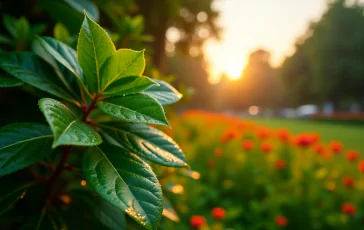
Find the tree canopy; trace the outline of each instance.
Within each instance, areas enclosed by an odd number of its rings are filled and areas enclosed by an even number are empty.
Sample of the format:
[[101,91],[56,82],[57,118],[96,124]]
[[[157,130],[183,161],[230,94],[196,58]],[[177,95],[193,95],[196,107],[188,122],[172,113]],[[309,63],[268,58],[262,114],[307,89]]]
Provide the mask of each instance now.
[[338,104],[343,100],[348,100],[363,99],[364,79],[364,9],[362,5],[356,2],[350,4],[349,1],[340,0],[330,2],[328,8],[319,21],[311,24],[305,36],[297,41],[295,53],[286,59],[280,70],[280,75],[288,95],[292,100],[288,103],[294,104],[311,103],[322,103],[328,101]]

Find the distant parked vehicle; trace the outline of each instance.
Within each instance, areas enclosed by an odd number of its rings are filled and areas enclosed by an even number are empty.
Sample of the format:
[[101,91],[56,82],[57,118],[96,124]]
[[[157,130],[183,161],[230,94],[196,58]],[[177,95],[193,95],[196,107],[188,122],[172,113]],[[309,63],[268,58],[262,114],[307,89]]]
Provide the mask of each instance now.
[[303,105],[297,108],[296,112],[298,117],[302,117],[307,118],[312,116],[313,115],[318,113],[319,111],[319,110],[318,106],[311,104],[306,104],[308,105]]
[[284,117],[285,118],[293,118],[297,117],[297,113],[296,109],[290,108],[285,108],[280,111],[280,116]]

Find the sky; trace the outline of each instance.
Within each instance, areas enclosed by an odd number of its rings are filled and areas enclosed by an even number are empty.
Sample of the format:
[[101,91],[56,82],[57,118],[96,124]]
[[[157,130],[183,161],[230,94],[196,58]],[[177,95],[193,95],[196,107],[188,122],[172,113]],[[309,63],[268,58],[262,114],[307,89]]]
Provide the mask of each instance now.
[[204,50],[209,67],[210,78],[211,82],[217,82],[222,73],[227,73],[232,78],[236,78],[240,76],[243,69],[251,52],[259,48],[263,48],[271,53],[271,64],[276,67],[280,65],[286,56],[294,53],[294,45],[297,38],[303,35],[307,29],[310,22],[319,20],[326,7],[326,0],[216,0],[213,6],[220,14],[217,24],[223,29],[220,42],[212,39],[205,43]]

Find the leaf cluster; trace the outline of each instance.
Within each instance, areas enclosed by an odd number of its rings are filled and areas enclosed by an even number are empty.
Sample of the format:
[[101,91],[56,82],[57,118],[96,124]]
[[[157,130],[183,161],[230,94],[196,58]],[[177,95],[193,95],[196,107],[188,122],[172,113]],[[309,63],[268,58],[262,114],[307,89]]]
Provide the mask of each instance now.
[[[129,216],[146,229],[156,229],[161,218],[163,209],[163,199],[162,190],[158,180],[150,165],[152,163],[170,167],[187,167],[186,160],[180,148],[170,137],[148,124],[169,126],[162,106],[178,102],[182,95],[166,82],[143,76],[145,66],[144,51],[136,51],[128,49],[117,50],[105,30],[89,17],[86,14],[78,37],[77,50],[51,37],[39,37],[32,42],[32,52],[18,52],[2,53],[0,57],[0,67],[20,82],[30,85],[50,95],[40,99],[38,105],[49,126],[36,123],[15,123],[0,128],[0,179],[9,179],[9,174],[28,169],[33,172],[33,180],[20,185],[15,183],[13,188],[5,191],[0,200],[0,215],[11,207],[18,200],[28,195],[28,191],[37,184],[44,184],[44,194],[42,198],[40,216],[35,217],[37,223],[28,223],[30,228],[46,227],[48,222],[62,227],[66,224],[53,211],[57,203],[57,199],[68,205],[78,202],[89,208],[101,225],[113,229],[124,229],[123,212]],[[83,186],[77,190],[58,188],[57,183],[64,170],[72,171],[85,180],[81,182]],[[37,171],[38,165],[42,165],[51,171],[51,175]],[[71,160],[81,155],[80,160]],[[1,79],[0,84],[7,85]],[[71,180],[63,178],[66,182]]]

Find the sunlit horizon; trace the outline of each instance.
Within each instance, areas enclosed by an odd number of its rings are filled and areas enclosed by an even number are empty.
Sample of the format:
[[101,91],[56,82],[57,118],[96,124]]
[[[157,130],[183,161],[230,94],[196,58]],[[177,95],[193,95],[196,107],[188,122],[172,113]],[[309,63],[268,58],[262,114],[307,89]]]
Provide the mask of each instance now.
[[300,0],[296,1],[286,0],[278,0],[274,1],[266,0],[215,0],[214,8],[218,10],[220,14],[218,24],[224,29],[221,34],[221,40],[217,41],[213,39],[208,40],[203,47],[209,68],[208,69],[211,83],[217,83],[222,75],[227,75],[229,79],[234,80],[239,79],[243,70],[247,63],[250,53],[257,49],[264,49],[271,53],[271,62],[272,66],[276,67],[280,65],[286,56],[294,53],[294,46],[296,39],[304,34],[311,21],[317,21],[326,8],[326,0]]

